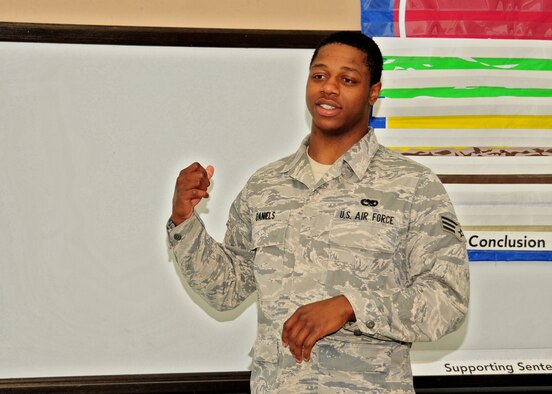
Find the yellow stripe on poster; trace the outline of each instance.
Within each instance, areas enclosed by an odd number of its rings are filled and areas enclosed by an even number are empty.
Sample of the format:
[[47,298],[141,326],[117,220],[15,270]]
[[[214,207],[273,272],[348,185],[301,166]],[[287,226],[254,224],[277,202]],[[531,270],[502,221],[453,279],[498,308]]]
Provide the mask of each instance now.
[[480,116],[423,116],[387,117],[387,129],[416,129],[420,128],[433,129],[516,129],[552,129],[552,116],[520,116],[498,115],[484,115]]

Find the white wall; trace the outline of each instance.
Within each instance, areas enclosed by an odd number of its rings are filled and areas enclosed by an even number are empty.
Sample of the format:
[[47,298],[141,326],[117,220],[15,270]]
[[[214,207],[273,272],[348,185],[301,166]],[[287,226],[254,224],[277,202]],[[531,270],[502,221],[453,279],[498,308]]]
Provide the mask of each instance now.
[[[0,252],[0,378],[107,374],[230,371],[247,370],[250,360],[247,354],[255,336],[255,306],[252,299],[236,312],[218,313],[206,306],[181,282],[170,259],[164,226],[169,215],[173,184],[179,170],[194,161],[216,166],[210,201],[201,208],[207,227],[218,240],[222,239],[229,204],[255,168],[294,151],[309,128],[303,92],[311,50],[183,48],[0,43]],[[550,357],[552,318],[546,313],[552,275],[550,264],[477,264],[472,265],[473,301],[468,321],[461,331],[437,343],[418,347],[415,368],[420,374],[435,373],[439,359],[495,357],[505,349],[513,350],[513,358],[528,354],[525,348],[534,348],[532,357]],[[452,198],[460,206],[467,201],[451,186]],[[551,189],[546,187],[540,192],[547,196]]]

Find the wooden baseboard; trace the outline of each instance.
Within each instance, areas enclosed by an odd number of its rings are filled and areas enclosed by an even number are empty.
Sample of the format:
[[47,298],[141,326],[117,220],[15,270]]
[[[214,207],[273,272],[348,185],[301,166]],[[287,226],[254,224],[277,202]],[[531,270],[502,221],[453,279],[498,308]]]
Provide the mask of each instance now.
[[49,393],[100,394],[123,394],[199,393],[250,393],[249,386],[250,372],[221,372],[219,373],[192,373],[170,374],[120,375],[30,378],[6,379],[0,379],[0,393],[16,393],[20,394]]
[[[100,394],[141,394],[196,393],[224,393],[245,394],[250,392],[249,387],[250,372],[238,372],[164,374],[126,375],[64,377],[0,379],[0,393],[21,394],[49,393]],[[536,375],[488,375],[466,376],[420,376],[413,378],[417,394],[458,393],[552,393],[552,374],[540,374]]]

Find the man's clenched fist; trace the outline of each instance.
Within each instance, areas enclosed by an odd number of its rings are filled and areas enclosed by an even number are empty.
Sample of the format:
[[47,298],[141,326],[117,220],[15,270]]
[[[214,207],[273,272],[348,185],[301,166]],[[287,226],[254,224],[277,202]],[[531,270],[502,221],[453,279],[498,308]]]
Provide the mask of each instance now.
[[199,163],[195,162],[181,171],[177,179],[173,199],[173,203],[171,219],[174,224],[178,225],[192,216],[194,208],[200,201],[203,198],[209,197],[207,190],[210,184],[210,180],[214,172],[213,166],[202,167]]

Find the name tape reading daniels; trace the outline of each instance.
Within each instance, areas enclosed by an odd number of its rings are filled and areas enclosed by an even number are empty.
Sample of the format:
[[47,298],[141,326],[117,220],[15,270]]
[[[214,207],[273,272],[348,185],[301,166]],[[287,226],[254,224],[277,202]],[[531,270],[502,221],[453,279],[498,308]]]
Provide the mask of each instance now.
[[481,360],[477,362],[446,362],[443,366],[445,375],[478,375],[501,374],[548,374],[552,373],[552,360],[511,361],[483,361]]

